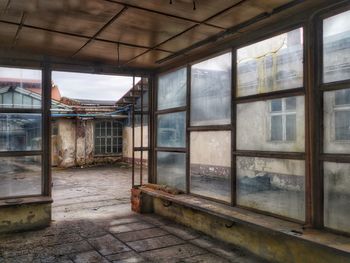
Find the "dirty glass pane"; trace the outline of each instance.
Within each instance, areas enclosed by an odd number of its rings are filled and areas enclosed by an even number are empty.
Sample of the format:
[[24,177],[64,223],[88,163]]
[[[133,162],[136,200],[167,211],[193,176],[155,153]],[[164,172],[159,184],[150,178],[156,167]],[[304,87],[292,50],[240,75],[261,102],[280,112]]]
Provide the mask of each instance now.
[[227,53],[192,66],[191,71],[191,126],[229,124],[231,121],[231,53]]
[[298,160],[290,160],[250,157],[237,157],[237,204],[244,206],[299,220],[304,221],[305,217],[305,162]]
[[0,67],[0,108],[18,108],[41,109],[41,95],[42,91],[41,86],[41,70],[24,69],[18,68],[14,68]]
[[186,153],[158,152],[157,155],[157,184],[166,185],[185,191],[186,189]]
[[304,100],[304,96],[289,98],[284,98],[276,100],[271,100],[237,104],[237,150],[279,151],[294,152],[304,152],[305,146],[305,129]]
[[41,136],[41,114],[12,114],[0,113],[0,151],[27,151],[40,150],[41,148],[42,137]]
[[158,129],[157,130],[157,147],[185,147],[186,136],[185,138],[186,130],[185,124],[186,112],[175,112],[177,113],[164,114],[158,115],[157,122]]
[[237,50],[237,95],[238,97],[281,90],[303,87],[303,29],[299,28],[251,45],[241,48]]
[[282,116],[280,115],[276,115],[278,116],[271,116],[271,141],[282,141],[283,139],[283,131]]
[[41,156],[26,156],[24,157],[0,157],[0,198],[30,195],[41,195],[42,190],[41,189],[42,182],[41,169]]
[[158,110],[160,110],[178,107],[185,106],[186,104],[186,84],[187,80],[186,73],[187,72],[186,68],[182,68],[173,72],[160,76],[158,80]]
[[350,11],[348,11],[328,18],[323,21],[323,64],[324,74],[323,79],[325,83],[350,79],[350,25],[348,21],[350,20]]
[[350,214],[350,164],[342,163],[337,163],[325,162],[324,165],[324,222],[325,226],[333,229],[338,230],[345,232],[350,232],[350,220],[349,222]]
[[324,152],[329,153],[350,153],[350,89],[341,90],[326,92],[324,94]]
[[231,201],[231,189],[230,185],[231,167],[231,131],[216,131],[214,132],[192,132],[190,138],[191,142],[190,157],[190,172],[191,180],[190,189],[191,193],[224,201],[229,202]]

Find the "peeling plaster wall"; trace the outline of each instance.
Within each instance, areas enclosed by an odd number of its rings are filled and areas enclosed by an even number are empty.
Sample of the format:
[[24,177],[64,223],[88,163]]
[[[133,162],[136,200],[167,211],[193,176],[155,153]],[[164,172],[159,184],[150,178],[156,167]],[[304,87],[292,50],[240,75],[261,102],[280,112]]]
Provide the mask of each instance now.
[[58,167],[64,167],[62,168],[72,167],[76,165],[75,160],[76,152],[75,154],[76,148],[76,140],[75,121],[71,119],[60,119],[57,121],[58,125],[58,133],[57,146],[59,155],[58,160]]

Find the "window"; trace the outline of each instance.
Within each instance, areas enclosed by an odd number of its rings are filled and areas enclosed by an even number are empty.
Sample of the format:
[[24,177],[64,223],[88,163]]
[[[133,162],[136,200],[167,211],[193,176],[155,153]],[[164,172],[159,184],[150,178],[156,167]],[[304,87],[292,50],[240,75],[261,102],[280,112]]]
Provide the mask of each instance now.
[[335,92],[334,114],[335,140],[338,141],[349,141],[350,139],[350,90],[339,90]]
[[117,154],[122,153],[122,132],[123,126],[121,122],[117,121],[96,121],[95,124],[95,155],[102,155]]
[[185,153],[163,152],[157,152],[157,184],[166,185],[179,189],[186,192],[186,176],[185,178],[186,170],[186,157]]
[[177,113],[162,114],[158,116],[157,143],[157,147],[185,147],[185,136],[186,132],[185,127],[185,121],[186,117],[185,112],[175,112]]
[[231,121],[231,53],[227,53],[199,63],[192,66],[191,71],[191,126],[220,125],[229,124]]
[[350,149],[349,145],[350,141],[350,89],[339,89],[341,90],[330,91],[324,92],[323,100],[324,104],[324,114],[323,118],[324,138],[324,152],[329,153],[350,153]]
[[195,194],[220,200],[227,202],[231,201],[231,152],[231,131],[201,131],[199,132],[191,132],[190,139],[190,177],[191,181],[190,186],[190,192]]
[[350,18],[350,11],[348,11],[328,18],[323,21],[323,72],[324,70],[323,81],[326,83],[345,80],[350,79],[350,25],[348,22]]
[[291,97],[289,98],[277,99],[270,101],[270,134],[269,139],[272,141],[296,141],[296,97]]
[[239,97],[274,91],[303,87],[303,29],[299,28],[236,50],[237,51],[237,96]]
[[300,160],[277,159],[254,157],[237,157],[237,203],[240,205],[283,216],[296,219],[303,221],[305,217],[305,162]]
[[46,168],[44,164],[46,156],[43,150],[43,142],[42,125],[43,121],[42,96],[42,70],[0,67],[0,150],[1,154],[0,163],[0,198],[13,198],[31,196],[39,196],[44,193],[42,175]]
[[[305,221],[306,217],[305,210],[305,119],[305,102],[303,84],[303,29],[299,28],[253,44],[237,50],[237,90],[236,97],[240,97],[236,102],[236,148],[233,152],[236,170],[236,201],[238,205],[252,209],[301,221]],[[272,100],[274,91],[279,91],[284,97]],[[301,94],[295,97],[291,92],[291,88]]]
[[187,72],[186,68],[182,68],[182,69],[160,76],[158,82],[158,110],[160,110],[178,107],[185,106],[186,104],[186,94],[187,78],[186,76]]
[[324,223],[326,227],[332,228],[337,230],[350,232],[350,211],[349,207],[350,199],[349,191],[350,187],[350,163],[342,163],[324,162],[324,192],[325,190],[324,199]]
[[156,174],[156,182],[159,184],[164,184],[181,190],[186,191],[186,119],[186,113],[182,107],[186,107],[187,82],[186,67],[163,75],[158,78],[157,101],[156,124],[157,129],[156,134],[156,159],[157,163]]
[[243,150],[297,152],[303,152],[305,149],[305,102],[303,96],[299,96],[268,100],[261,100],[253,102],[239,103],[237,106],[237,150]]
[[[329,17],[323,20],[323,83],[327,83],[327,85],[321,84],[320,87],[323,98],[323,125],[321,126],[323,130],[323,149],[322,160],[320,169],[323,173],[323,216],[324,226],[335,230],[350,233],[349,215],[350,190],[350,160],[349,156],[350,150],[350,91],[349,87],[350,73],[350,26],[349,22],[350,16],[350,10],[342,13]],[[340,80],[342,84],[338,85]]]
[[10,68],[0,67],[0,108],[18,108],[37,109],[41,109],[41,71],[37,70],[26,69]]

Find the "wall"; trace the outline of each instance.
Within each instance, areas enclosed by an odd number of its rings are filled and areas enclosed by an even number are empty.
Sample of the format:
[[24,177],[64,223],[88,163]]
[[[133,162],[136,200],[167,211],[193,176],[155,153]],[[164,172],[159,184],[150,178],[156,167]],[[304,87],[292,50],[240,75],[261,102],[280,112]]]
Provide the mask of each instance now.
[[[126,126],[124,126],[123,131],[123,160],[130,163],[132,162],[132,127]],[[135,129],[135,147],[140,147],[141,145],[141,126],[136,126]],[[143,126],[143,147],[147,147],[148,145],[148,126]],[[148,152],[144,150],[143,155],[143,166],[147,165],[148,156]],[[135,159],[136,163],[140,163],[141,155],[140,157],[140,152],[135,152]]]
[[[343,263],[350,262],[350,255],[327,246],[323,246],[312,242],[307,242],[296,237],[285,235],[277,232],[280,230],[273,231],[257,227],[235,223],[230,227],[226,227],[232,224],[232,222],[197,210],[173,203],[166,207],[162,199],[154,198],[153,205],[155,213],[202,232],[215,238],[232,244],[247,250],[270,262],[297,263],[295,262],[326,263],[332,262]],[[313,238],[317,239],[317,234],[315,233]]]
[[42,228],[49,226],[51,221],[51,204],[25,204],[21,205],[6,207],[0,207],[0,233],[20,231]]
[[[58,129],[57,135],[52,135],[52,165],[63,168],[90,165],[101,163],[113,163],[121,160],[121,156],[117,155],[111,156],[94,156],[94,120],[82,120],[62,118],[56,120]],[[56,152],[59,156],[53,156]]]

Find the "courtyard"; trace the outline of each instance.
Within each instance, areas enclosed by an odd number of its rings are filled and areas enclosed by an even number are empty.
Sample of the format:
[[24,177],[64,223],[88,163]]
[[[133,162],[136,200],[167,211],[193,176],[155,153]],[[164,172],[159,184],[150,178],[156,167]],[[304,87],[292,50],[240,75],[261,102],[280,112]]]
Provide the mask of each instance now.
[[244,251],[211,238],[203,234],[172,222],[153,214],[136,214],[130,210],[131,169],[126,163],[85,168],[53,169],[53,220],[50,227],[37,231],[31,231],[5,235],[0,236],[0,263],[21,262],[53,262],[57,263],[70,262],[208,262],[262,262]]

